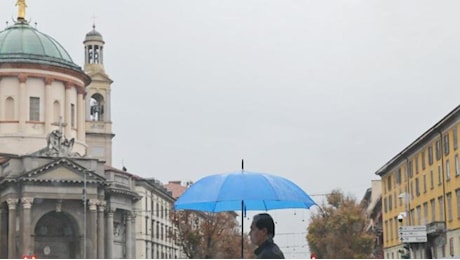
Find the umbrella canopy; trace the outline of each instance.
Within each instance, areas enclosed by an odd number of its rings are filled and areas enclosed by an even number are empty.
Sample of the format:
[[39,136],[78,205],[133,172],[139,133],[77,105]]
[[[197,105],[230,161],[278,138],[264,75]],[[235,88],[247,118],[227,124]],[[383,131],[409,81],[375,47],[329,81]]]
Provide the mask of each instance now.
[[210,175],[199,180],[184,192],[174,204],[175,210],[184,209],[212,212],[216,212],[242,210],[242,202],[246,210],[265,210],[292,208],[309,208],[316,204],[306,192],[293,182],[285,178],[269,174],[243,171],[238,172]]
[[[264,173],[248,172],[243,170],[236,172],[211,175],[203,178],[197,181],[182,194],[174,204],[175,210],[195,210],[209,212],[217,212],[241,210],[241,226],[243,227],[244,214],[245,210],[265,210],[295,208],[305,208],[307,209],[316,204],[307,193],[294,183],[287,179],[282,177]],[[241,256],[243,259],[243,228],[241,229]]]

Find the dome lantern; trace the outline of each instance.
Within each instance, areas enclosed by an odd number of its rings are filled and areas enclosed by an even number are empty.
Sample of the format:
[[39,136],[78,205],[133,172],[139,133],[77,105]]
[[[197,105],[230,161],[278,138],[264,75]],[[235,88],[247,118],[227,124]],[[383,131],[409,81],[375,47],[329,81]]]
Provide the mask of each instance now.
[[89,65],[103,65],[103,50],[105,42],[104,41],[102,36],[99,32],[95,30],[95,25],[94,23],[92,27],[93,28],[91,31],[86,34],[84,42],[83,42],[85,46],[85,68]]

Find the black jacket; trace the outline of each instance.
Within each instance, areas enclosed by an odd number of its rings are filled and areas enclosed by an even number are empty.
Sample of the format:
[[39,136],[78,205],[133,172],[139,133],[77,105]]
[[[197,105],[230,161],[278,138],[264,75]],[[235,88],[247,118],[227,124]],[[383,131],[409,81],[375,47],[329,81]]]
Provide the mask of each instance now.
[[285,259],[284,255],[278,246],[274,243],[272,238],[269,238],[257,248],[254,252],[256,256],[256,258],[261,259]]

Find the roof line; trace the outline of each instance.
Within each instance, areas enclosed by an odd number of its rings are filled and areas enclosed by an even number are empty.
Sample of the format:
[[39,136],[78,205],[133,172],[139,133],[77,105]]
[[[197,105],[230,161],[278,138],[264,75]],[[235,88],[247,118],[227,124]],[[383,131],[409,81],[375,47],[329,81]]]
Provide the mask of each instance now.
[[437,129],[442,127],[445,124],[457,114],[460,113],[460,105],[459,105],[450,112],[434,125],[426,131],[414,141],[405,148],[379,169],[374,174],[378,175],[382,176],[386,170],[387,171],[389,167],[393,165],[403,157],[407,154],[424,140],[427,139],[427,138],[440,130],[436,131]]

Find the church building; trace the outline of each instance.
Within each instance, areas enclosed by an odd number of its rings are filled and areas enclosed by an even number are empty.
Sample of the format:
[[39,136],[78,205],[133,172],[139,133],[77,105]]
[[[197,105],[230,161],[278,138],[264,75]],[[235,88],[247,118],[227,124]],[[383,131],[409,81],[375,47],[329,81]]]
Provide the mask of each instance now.
[[104,43],[102,35],[93,28],[84,39],[82,49],[85,56],[83,69],[72,61],[71,57],[58,41],[30,25],[26,18],[26,0],[17,0],[18,14],[13,24],[0,31],[0,258],[17,258],[34,256],[40,258],[136,258],[136,223],[135,204],[142,199],[135,187],[137,178],[127,172],[112,167],[112,142],[111,99],[110,95],[112,81],[104,70]]

